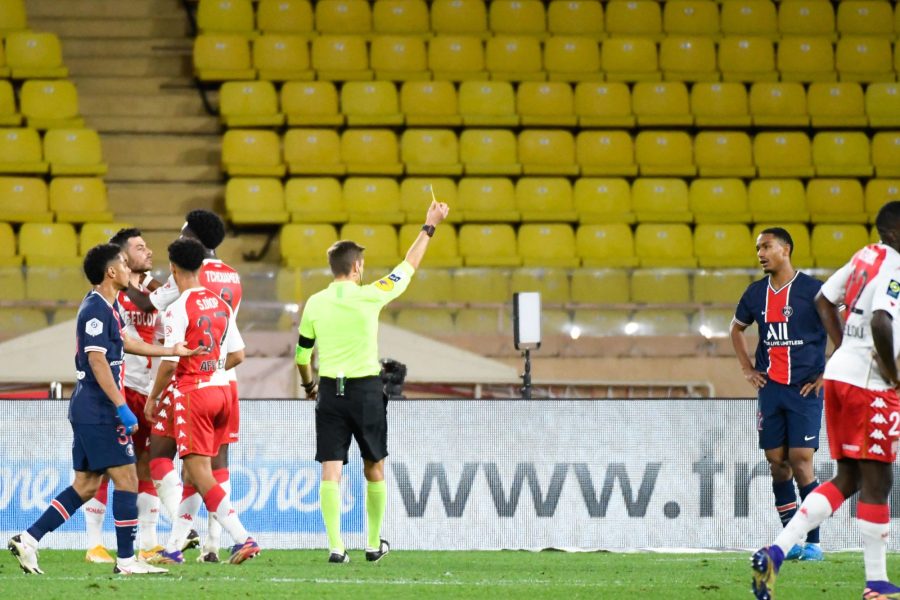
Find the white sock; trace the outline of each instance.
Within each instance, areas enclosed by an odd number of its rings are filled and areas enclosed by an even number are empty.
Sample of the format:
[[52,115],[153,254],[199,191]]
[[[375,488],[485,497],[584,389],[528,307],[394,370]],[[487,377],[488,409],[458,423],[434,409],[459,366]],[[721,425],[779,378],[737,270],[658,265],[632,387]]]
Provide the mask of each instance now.
[[156,495],[143,492],[138,494],[137,502],[140,539],[140,546],[141,550],[148,551],[158,546],[157,528],[160,506],[160,498]]
[[236,512],[232,508],[229,498],[227,496],[221,500],[219,505],[213,514],[218,521],[231,536],[236,543],[242,543],[246,541],[249,536],[249,534],[242,524]]
[[[207,537],[204,543],[203,548],[204,553],[209,552],[217,552],[221,545],[221,535],[224,528],[215,517],[213,513],[209,513],[208,522],[208,530]],[[230,499],[230,479],[219,483]]]
[[814,491],[808,495],[795,515],[776,538],[774,544],[780,547],[785,554],[796,544],[802,543],[808,532],[817,527],[832,514],[832,506],[827,497]]
[[21,541],[25,543],[33,549],[38,549],[39,543],[27,530],[20,533],[20,537]]
[[92,498],[84,504],[84,511],[88,541],[88,548],[91,549],[97,546],[103,546],[102,531],[103,523],[107,509],[105,504],[99,501],[95,498]]
[[182,495],[182,483],[176,471],[172,470],[165,475],[161,480],[154,479],[153,482],[157,490],[158,496],[162,505],[165,509],[173,525],[177,519],[178,514],[178,508]]
[[173,528],[166,546],[166,552],[172,552],[181,549],[186,540],[190,530],[194,528],[199,511],[202,504],[202,498],[199,493],[195,492],[188,497],[181,500],[177,511],[178,517],[173,524]]
[[862,537],[863,545],[866,581],[888,581],[886,566],[886,549],[889,537],[890,523],[878,523],[857,519],[858,526]]

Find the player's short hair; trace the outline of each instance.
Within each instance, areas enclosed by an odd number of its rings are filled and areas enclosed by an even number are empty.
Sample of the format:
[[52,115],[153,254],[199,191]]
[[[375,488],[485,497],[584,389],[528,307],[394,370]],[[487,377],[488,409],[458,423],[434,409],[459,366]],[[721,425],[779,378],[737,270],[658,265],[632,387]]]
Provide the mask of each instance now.
[[124,228],[120,229],[110,238],[109,243],[117,245],[124,249],[127,245],[129,239],[142,236],[142,230],[132,227],[130,228]]
[[206,254],[206,250],[200,242],[192,239],[182,238],[174,241],[168,247],[168,254],[170,262],[182,269],[187,271],[196,272],[202,264]]
[[108,243],[95,246],[86,253],[83,263],[83,269],[86,276],[92,285],[98,285],[102,283],[105,277],[105,273],[107,268],[112,261],[117,260],[122,250],[120,245]]
[[[889,232],[900,232],[900,201],[896,200],[887,203],[882,206],[877,215],[875,221],[876,228],[882,240],[893,235]],[[894,240],[898,236],[894,233]]]
[[201,243],[208,249],[212,250],[218,247],[224,239],[225,235],[225,227],[221,218],[213,212],[201,209],[191,211],[187,214],[186,219],[187,225]]
[[785,229],[781,227],[771,227],[760,231],[760,235],[766,234],[770,234],[782,243],[789,246],[789,256],[791,256],[794,248],[794,242],[789,232]]
[[347,240],[340,240],[332,245],[327,252],[329,264],[333,275],[337,277],[349,275],[355,262],[359,261],[365,248],[355,242]]

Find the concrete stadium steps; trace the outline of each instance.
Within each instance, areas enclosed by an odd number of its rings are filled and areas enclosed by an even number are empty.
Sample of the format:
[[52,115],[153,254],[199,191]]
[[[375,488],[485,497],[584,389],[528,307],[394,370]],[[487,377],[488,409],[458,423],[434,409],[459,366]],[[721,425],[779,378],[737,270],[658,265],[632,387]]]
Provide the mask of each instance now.
[[108,194],[111,205],[116,206],[116,220],[132,223],[148,230],[164,230],[179,231],[184,221],[184,214],[193,209],[202,208],[219,212],[223,210],[222,187],[216,184],[160,183],[134,183],[110,181],[108,185]]
[[100,76],[136,78],[140,77],[189,76],[192,72],[191,56],[115,56],[113,57],[65,57],[65,64],[69,69],[70,77],[77,81],[79,76]]
[[184,13],[180,0],[25,0],[30,21],[38,18],[67,17],[82,15],[87,16],[95,15],[113,18],[141,18],[156,17],[160,15],[180,15]]
[[[82,16],[66,16],[46,18],[29,18],[29,28],[38,31],[53,31],[63,39],[100,37],[109,38],[162,37],[190,36],[190,26],[183,9],[176,12],[140,18],[109,18],[103,15],[86,14]],[[136,0],[122,0],[123,5]],[[64,0],[60,0],[61,5],[69,4]]]
[[119,181],[221,183],[222,176],[219,168],[221,136],[217,135],[176,135],[124,134],[106,133],[102,138],[104,153],[110,165],[107,181]]
[[[117,89],[112,85],[107,85],[103,91],[93,89],[88,93],[80,93],[80,109],[92,127],[103,133],[190,134],[222,135],[218,120],[209,116],[205,111],[196,90],[192,88],[162,90],[158,89],[154,92],[136,94],[130,90]],[[121,83],[121,79],[112,80]]]

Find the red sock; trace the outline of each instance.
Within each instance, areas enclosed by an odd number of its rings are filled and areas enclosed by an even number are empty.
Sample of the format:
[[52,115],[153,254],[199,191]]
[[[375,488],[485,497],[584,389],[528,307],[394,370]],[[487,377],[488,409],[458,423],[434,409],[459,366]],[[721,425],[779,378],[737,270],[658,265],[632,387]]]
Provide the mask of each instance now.
[[221,484],[229,480],[230,474],[228,468],[214,469],[212,473],[217,482]]
[[195,487],[191,485],[187,484],[183,484],[182,500],[189,498],[198,492]]
[[109,481],[105,476],[101,481],[101,483],[94,497],[98,501],[105,505],[107,504],[108,500],[108,491]]
[[148,494],[152,496],[156,496],[158,495],[155,487],[152,481],[147,481],[139,480],[138,485],[138,492]]
[[152,479],[158,481],[163,479],[169,472],[174,471],[174,463],[172,459],[164,458],[157,458],[151,460],[149,465]]
[[213,513],[217,510],[222,500],[226,497],[226,493],[220,485],[216,485],[208,491],[204,498],[204,502],[207,508],[208,512]]

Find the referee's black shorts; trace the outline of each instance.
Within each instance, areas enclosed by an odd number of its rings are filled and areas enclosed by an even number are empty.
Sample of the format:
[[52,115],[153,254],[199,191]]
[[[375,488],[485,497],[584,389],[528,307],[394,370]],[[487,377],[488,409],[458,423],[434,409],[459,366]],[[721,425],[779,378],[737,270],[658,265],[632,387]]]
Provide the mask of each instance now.
[[324,377],[320,379],[316,409],[316,430],[317,442],[316,461],[321,462],[339,460],[347,464],[351,436],[355,438],[364,459],[377,462],[387,457],[387,433],[386,404],[383,391],[383,384],[379,376],[345,379],[344,396],[336,396],[336,379]]

